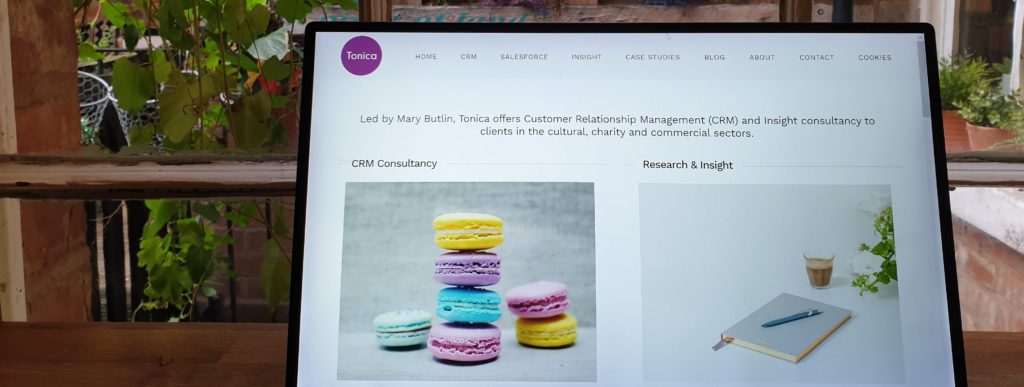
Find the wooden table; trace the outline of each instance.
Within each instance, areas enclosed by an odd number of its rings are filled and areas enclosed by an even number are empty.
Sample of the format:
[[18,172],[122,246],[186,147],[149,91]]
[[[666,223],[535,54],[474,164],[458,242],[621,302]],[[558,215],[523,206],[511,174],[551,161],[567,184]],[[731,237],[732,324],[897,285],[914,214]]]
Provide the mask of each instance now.
[[[285,324],[101,323],[79,324],[19,323],[0,323],[0,386],[279,386],[284,382],[287,329]],[[1024,333],[980,332],[964,332],[969,383],[973,387],[1024,386]]]

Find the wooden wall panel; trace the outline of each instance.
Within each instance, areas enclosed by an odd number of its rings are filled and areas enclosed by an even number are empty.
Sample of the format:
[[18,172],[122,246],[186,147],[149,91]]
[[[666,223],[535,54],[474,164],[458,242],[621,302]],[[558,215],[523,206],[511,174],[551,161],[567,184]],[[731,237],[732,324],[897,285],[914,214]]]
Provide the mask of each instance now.
[[[70,1],[37,0],[7,0],[10,25],[11,69],[18,153],[68,153],[79,150],[81,135],[77,96],[77,45]],[[20,208],[23,265],[25,274],[25,292],[28,321],[89,321],[91,290],[91,274],[88,250],[85,243],[85,218],[83,202],[22,202]]]
[[[0,321],[24,321],[26,317],[24,275],[21,245],[20,208],[16,200],[0,199]],[[0,0],[0,154],[11,154],[17,151],[14,99],[11,66],[10,28],[8,6],[8,0]]]

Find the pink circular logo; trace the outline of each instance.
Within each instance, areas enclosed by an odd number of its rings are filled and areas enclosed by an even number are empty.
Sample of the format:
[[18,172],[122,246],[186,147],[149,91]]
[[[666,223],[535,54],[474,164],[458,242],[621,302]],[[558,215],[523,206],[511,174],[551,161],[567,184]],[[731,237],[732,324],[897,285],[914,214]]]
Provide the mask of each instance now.
[[381,63],[382,53],[380,45],[372,38],[365,36],[358,36],[349,40],[344,46],[341,53],[341,60],[345,69],[354,75],[361,76],[368,75],[377,69]]

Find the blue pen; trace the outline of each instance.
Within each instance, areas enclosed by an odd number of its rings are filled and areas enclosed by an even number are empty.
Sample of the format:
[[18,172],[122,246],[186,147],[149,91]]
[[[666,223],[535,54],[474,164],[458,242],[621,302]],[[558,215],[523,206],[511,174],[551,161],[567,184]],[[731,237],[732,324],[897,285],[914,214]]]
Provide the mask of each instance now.
[[813,316],[823,313],[817,309],[812,309],[810,310],[798,313],[792,315],[769,321],[761,325],[764,328],[772,327]]

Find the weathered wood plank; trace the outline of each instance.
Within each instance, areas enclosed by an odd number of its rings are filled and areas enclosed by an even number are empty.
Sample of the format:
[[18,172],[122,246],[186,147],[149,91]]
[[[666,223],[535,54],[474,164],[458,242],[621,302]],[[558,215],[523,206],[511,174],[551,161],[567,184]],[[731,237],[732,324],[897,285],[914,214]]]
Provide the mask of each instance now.
[[[533,23],[624,22],[632,23],[645,22],[679,23],[694,22],[778,22],[779,16],[779,3],[697,5],[693,6],[635,5],[573,5],[549,6],[543,9],[535,10],[525,7],[451,6],[433,6],[405,5],[396,3],[392,8],[391,19],[397,22],[519,23]],[[306,22],[319,21],[356,21],[360,12],[343,10],[339,8],[327,8],[326,13],[321,9],[316,9],[306,17]],[[304,25],[297,25],[295,29],[297,35],[304,34]],[[591,0],[572,0],[576,2]]]
[[1024,386],[1024,370],[1021,366],[1024,362],[1024,332],[964,332],[965,352],[968,374],[969,385],[976,387],[980,386],[993,387],[1015,387]]
[[387,22],[392,21],[391,4],[391,0],[364,0],[359,3],[359,15],[360,21],[377,22]]
[[[21,212],[18,202],[10,199],[0,199],[0,321],[25,321],[27,317],[27,304],[26,300],[22,243]],[[0,0],[0,154],[10,154],[17,153],[17,136],[13,85],[10,25],[8,0]]]
[[0,352],[0,385],[11,386],[279,386],[284,383],[287,328],[286,324],[125,323],[63,324],[0,323],[0,342],[4,343],[4,350]]
[[[221,386],[232,385],[259,386],[279,386],[283,384],[285,371],[287,331],[287,324],[132,323],[52,324],[25,323],[0,323],[0,340],[4,350],[0,352],[0,386]],[[1024,333],[986,332],[964,332],[964,338],[969,384],[974,387],[1024,386],[1024,370],[1019,366],[1024,359]]]
[[94,157],[24,156],[0,156],[0,197],[35,199],[119,199],[215,197],[273,197],[294,195],[297,161],[294,155],[267,155],[263,156],[236,156]]
[[[233,155],[211,156],[207,155],[131,157],[117,156],[34,156],[9,155],[0,157],[0,197],[34,199],[138,199],[143,198],[268,197],[293,196],[295,192],[297,157],[293,155],[263,155],[249,156]],[[1024,186],[1024,162],[1018,153],[987,152],[976,154],[963,153],[951,155],[948,163],[950,186]]]
[[12,60],[13,56],[11,51],[10,26],[8,6],[8,0],[0,0],[0,154],[9,154],[17,152],[14,94],[13,87]]

